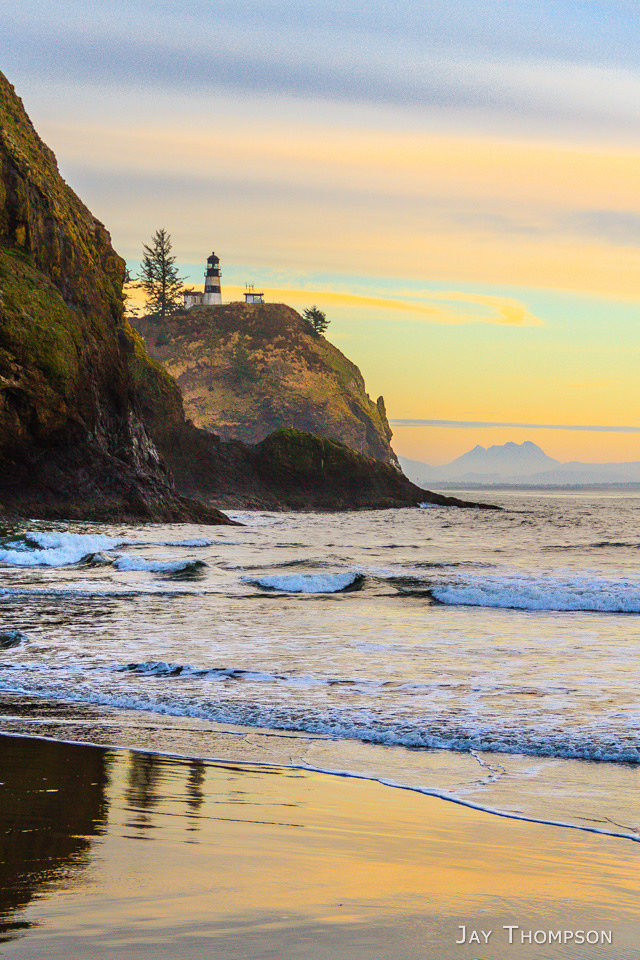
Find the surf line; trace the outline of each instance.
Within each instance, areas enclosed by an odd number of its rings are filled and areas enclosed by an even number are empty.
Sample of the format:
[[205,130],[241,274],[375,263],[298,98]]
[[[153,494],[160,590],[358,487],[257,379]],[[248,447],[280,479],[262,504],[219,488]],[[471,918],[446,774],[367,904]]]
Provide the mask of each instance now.
[[[197,757],[165,751],[128,746],[116,743],[97,744],[90,741],[59,738],[45,735],[2,731],[0,736],[60,742],[93,748],[140,753],[180,760],[199,759],[211,765],[225,769],[255,769],[276,773],[282,770],[296,770],[302,772],[316,773],[327,776],[373,782],[389,788],[417,793],[490,815],[506,819],[546,826],[551,826],[640,843],[640,833],[620,832],[563,821],[531,817],[474,803],[443,791],[399,783],[385,778],[299,763],[277,763],[261,761],[233,761],[210,757]],[[219,734],[243,738],[248,733],[255,733],[255,729],[250,727],[246,731],[215,731]],[[288,731],[281,734],[276,731],[265,735],[277,737],[291,735]],[[92,701],[92,705],[105,706],[109,704]],[[310,736],[314,739],[325,739],[323,735]],[[67,702],[82,703],[86,701],[75,700]],[[40,696],[30,692],[29,696]]]

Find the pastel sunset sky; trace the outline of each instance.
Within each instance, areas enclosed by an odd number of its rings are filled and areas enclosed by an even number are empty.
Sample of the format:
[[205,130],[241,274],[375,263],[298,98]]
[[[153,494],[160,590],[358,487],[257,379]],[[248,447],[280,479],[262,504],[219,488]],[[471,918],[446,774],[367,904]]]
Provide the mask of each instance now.
[[327,336],[361,367],[371,396],[385,395],[398,453],[430,463],[446,462],[478,443],[533,440],[558,459],[640,460],[640,66],[640,7],[637,0],[303,0],[100,0],[25,0],[0,5],[1,68],[15,86],[39,132],[58,157],[61,173],[111,231],[115,247],[136,271],[143,244],[160,225],[171,233],[180,267],[192,284],[201,284],[205,258],[214,249],[221,259],[224,299],[238,299],[246,281],[253,281],[272,301],[321,306],[332,320]]

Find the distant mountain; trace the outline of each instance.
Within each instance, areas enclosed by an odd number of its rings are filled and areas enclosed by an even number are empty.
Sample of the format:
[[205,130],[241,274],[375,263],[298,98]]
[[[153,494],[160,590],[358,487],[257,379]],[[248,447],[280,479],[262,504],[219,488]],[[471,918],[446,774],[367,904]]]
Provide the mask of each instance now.
[[530,441],[520,444],[510,442],[485,448],[479,445],[448,464],[436,467],[399,457],[403,470],[412,481],[419,484],[437,482],[444,485],[507,485],[560,486],[612,484],[640,484],[640,462],[608,463],[583,463],[575,461],[563,463],[546,455],[542,449]]
[[506,475],[522,476],[555,468],[560,462],[548,456],[534,443],[527,441],[521,444],[510,442],[500,445],[494,445],[487,448],[478,445],[472,450],[461,456],[443,468],[447,475],[459,476],[464,475]]

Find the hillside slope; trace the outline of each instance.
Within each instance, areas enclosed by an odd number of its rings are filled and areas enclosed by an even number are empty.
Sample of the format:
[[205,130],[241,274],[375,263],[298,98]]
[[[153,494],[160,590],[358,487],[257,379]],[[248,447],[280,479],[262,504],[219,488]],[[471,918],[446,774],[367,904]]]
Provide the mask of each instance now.
[[382,397],[375,404],[367,395],[361,371],[325,338],[312,335],[304,319],[292,308],[283,304],[250,305],[234,303],[216,307],[196,307],[161,324],[148,318],[133,321],[144,338],[147,349],[178,382],[183,394],[186,413],[195,425],[220,435],[224,439],[238,439],[251,445],[259,442],[276,429],[292,428],[336,440],[374,459],[397,465]]
[[177,488],[182,494],[222,508],[322,510],[378,509],[414,507],[422,503],[466,507],[486,506],[444,496],[424,490],[412,483],[394,465],[377,461],[338,442],[300,431],[288,429],[276,430],[257,445],[248,445],[238,440],[225,440],[185,421],[182,396],[175,380],[155,362],[148,363],[141,339],[135,334],[136,346],[131,365],[145,423],[155,444],[172,471]]
[[170,476],[140,418],[129,362],[135,347],[134,336],[123,314],[122,290],[124,263],[111,246],[109,234],[61,178],[53,153],[38,136],[12,86],[0,72],[0,512],[57,517],[184,519],[223,522],[227,519],[216,512],[182,500],[172,488]]

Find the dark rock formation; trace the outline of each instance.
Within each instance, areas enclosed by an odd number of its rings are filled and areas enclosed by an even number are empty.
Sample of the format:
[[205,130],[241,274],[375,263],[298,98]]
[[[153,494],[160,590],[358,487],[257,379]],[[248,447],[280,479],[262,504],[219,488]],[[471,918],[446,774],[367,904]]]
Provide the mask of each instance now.
[[131,356],[138,350],[137,365],[144,366],[145,358],[123,314],[122,289],[125,262],[112,250],[109,234],[60,177],[54,155],[38,136],[11,85],[0,72],[0,512],[45,517],[85,517],[93,519],[158,519],[227,522],[220,513],[177,497],[169,475],[140,417],[130,369]]
[[446,506],[474,507],[479,505],[440,495],[417,487],[395,468],[359,453],[338,442],[293,430],[279,430],[267,437],[252,451],[251,458],[261,482],[267,489],[276,490],[292,509],[303,509],[311,502],[317,508],[331,509],[350,508],[362,509],[417,506],[422,503]]
[[278,430],[257,445],[250,446],[238,441],[225,441],[190,424],[177,430],[158,424],[157,420],[151,428],[155,441],[172,470],[178,488],[184,495],[210,502],[223,509],[237,508],[315,510],[378,509],[412,507],[425,503],[462,507],[483,507],[487,505],[464,501],[423,490],[413,484],[396,468],[360,454],[340,443],[296,430]]
[[179,382],[187,415],[196,425],[227,439],[236,439],[255,445],[278,428],[292,428],[334,439],[376,460],[397,465],[397,459],[390,445],[391,433],[382,396],[375,404],[367,395],[361,371],[324,337],[313,335],[307,322],[292,308],[283,304],[250,305],[234,303],[216,307],[197,307],[161,323],[148,317],[133,321],[144,338],[148,352]]

